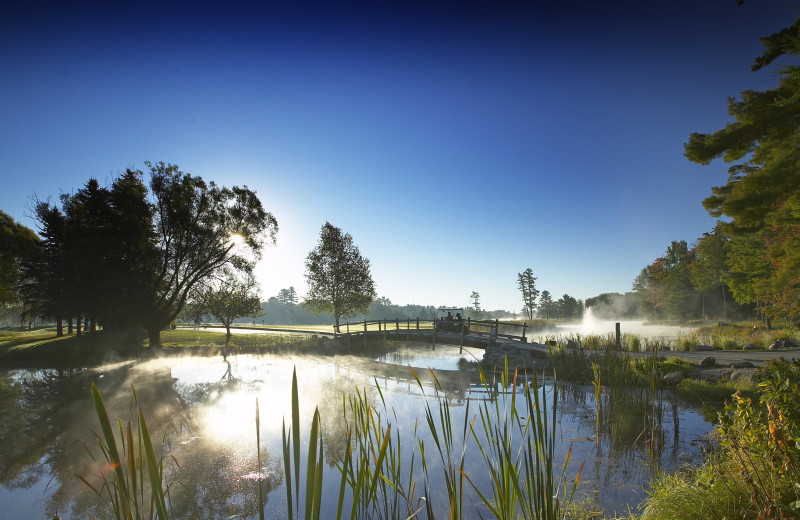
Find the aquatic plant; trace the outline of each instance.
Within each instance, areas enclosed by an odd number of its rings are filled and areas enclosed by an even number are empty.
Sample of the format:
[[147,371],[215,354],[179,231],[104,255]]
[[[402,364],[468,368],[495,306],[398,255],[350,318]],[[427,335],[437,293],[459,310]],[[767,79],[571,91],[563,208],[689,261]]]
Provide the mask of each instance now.
[[96,433],[96,439],[104,460],[98,461],[86,446],[87,452],[96,465],[100,474],[96,476],[103,482],[99,486],[91,483],[86,476],[77,476],[109,505],[117,519],[133,520],[157,518],[161,520],[168,520],[167,498],[168,490],[163,484],[163,458],[156,457],[150,434],[143,411],[139,405],[133,388],[132,406],[135,410],[137,419],[135,437],[130,418],[123,427],[122,419],[118,419],[119,437],[119,448],[102,396],[93,382],[91,388],[96,413],[100,423],[102,435]]

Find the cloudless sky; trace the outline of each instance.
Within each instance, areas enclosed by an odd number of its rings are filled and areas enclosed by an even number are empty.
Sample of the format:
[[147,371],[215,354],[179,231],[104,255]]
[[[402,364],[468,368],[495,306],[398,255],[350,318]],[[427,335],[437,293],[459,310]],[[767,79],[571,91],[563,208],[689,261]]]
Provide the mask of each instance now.
[[277,244],[267,249],[256,271],[265,299],[290,286],[305,294],[304,261],[326,220],[350,233],[371,264],[378,293],[399,304],[468,305],[470,292],[479,291],[484,309],[521,310],[516,274],[532,267],[539,289],[583,299],[605,292],[626,292],[641,269],[663,253],[673,239],[692,242],[715,225],[700,203],[713,186],[726,183],[726,163],[698,166],[683,158],[683,145],[691,132],[713,132],[728,123],[727,98],[747,89],[762,90],[776,86],[775,68],[754,73],[749,68],[762,49],[759,39],[791,24],[798,15],[798,1],[749,1],[737,8],[735,0],[648,2],[269,2],[252,3],[42,2],[20,0],[2,3],[0,16],[0,208],[32,229],[31,198],[45,199],[80,189],[91,176],[106,184],[127,167],[145,169],[144,160],[169,162],[217,184],[250,186],[279,221]]

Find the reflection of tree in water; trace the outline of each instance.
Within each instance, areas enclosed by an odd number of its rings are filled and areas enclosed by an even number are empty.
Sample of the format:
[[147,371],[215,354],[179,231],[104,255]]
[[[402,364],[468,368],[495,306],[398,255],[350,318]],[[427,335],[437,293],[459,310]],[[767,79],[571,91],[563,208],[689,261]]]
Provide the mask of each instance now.
[[[197,426],[197,413],[204,406],[215,406],[228,395],[255,388],[255,384],[246,382],[234,376],[229,361],[225,371],[218,381],[188,385],[177,385],[177,389],[187,406],[187,413],[190,417],[189,427],[183,430],[181,435],[171,439],[169,455],[175,458],[178,463],[165,478],[171,485],[170,498],[176,518],[229,518],[231,512],[244,519],[258,514],[258,477],[257,458],[255,442],[251,445],[226,445],[205,435]],[[268,501],[268,494],[283,484],[282,459],[265,452],[262,446],[262,467],[260,471],[264,502]]]
[[[120,417],[124,422],[133,417],[131,383],[135,385],[137,399],[147,418],[153,440],[164,439],[165,458],[169,463],[172,452],[185,454],[188,467],[197,467],[200,473],[189,478],[184,470],[175,475],[195,487],[193,480],[205,479],[203,472],[217,469],[221,472],[238,457],[231,451],[222,450],[213,459],[205,449],[201,455],[178,449],[181,445],[173,440],[190,436],[196,429],[192,423],[192,412],[175,388],[170,368],[135,370],[127,366],[98,375],[94,372],[75,370],[45,370],[23,371],[0,375],[0,441],[3,445],[0,455],[0,484],[11,490],[27,489],[49,477],[46,513],[50,517],[57,513],[62,517],[109,516],[103,503],[76,475],[80,475],[96,482],[98,470],[85,451],[88,447],[99,461],[101,457],[91,431],[99,431],[90,389],[94,380],[103,396],[112,424]],[[255,491],[256,481],[225,485],[218,479],[208,487],[214,492],[203,496],[195,494],[185,495],[188,499],[202,503],[225,503],[224,494],[245,496],[243,489],[248,485]],[[267,466],[271,468],[276,463],[268,458]],[[188,511],[201,507],[181,506]],[[227,511],[229,507],[223,506],[219,511]],[[255,472],[255,462],[250,471]],[[255,460],[255,445],[252,456]]]
[[[245,519],[258,514],[258,476],[255,445],[243,455],[245,447],[220,445],[212,440],[195,439],[171,453],[179,462],[180,466],[169,473],[166,480],[171,483],[170,496],[175,518],[228,518],[231,512]],[[268,494],[282,484],[282,464],[280,458],[262,453],[262,487],[265,503],[268,499]]]
[[344,457],[347,440],[347,427],[353,423],[352,410],[348,401],[348,396],[355,393],[357,385],[362,396],[366,390],[366,402],[373,407],[377,402],[378,398],[375,386],[353,378],[349,374],[339,373],[336,377],[322,381],[320,387],[325,389],[317,399],[320,416],[322,437],[324,446],[324,458],[326,463],[331,466]]

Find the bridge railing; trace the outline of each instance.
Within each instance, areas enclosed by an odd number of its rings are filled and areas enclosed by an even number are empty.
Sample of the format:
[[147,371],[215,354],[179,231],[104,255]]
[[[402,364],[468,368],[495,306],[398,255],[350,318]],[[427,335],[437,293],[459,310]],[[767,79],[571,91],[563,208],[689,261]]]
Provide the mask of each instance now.
[[523,322],[502,322],[498,320],[473,320],[469,318],[460,321],[450,320],[426,320],[418,318],[367,320],[357,322],[340,324],[340,333],[351,334],[357,334],[373,332],[383,332],[422,331],[431,330],[435,333],[448,332],[457,334],[493,337],[498,339],[502,338],[526,342],[527,323]]

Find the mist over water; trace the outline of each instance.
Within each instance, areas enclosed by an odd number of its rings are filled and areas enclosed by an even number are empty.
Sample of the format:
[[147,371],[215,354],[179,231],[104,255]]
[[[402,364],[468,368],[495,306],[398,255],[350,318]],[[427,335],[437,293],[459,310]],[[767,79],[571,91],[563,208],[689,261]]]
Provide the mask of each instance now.
[[[8,449],[0,450],[0,503],[11,505],[22,517],[43,518],[57,513],[63,518],[86,518],[88,513],[106,517],[96,498],[74,475],[90,475],[96,472],[78,438],[93,446],[91,429],[98,429],[89,387],[93,381],[100,389],[112,418],[129,416],[133,383],[154,437],[165,440],[164,453],[180,463],[167,465],[168,481],[182,484],[173,488],[173,505],[183,518],[204,517],[226,518],[232,503],[243,518],[256,518],[255,503],[256,454],[255,445],[255,399],[259,401],[261,420],[261,444],[267,517],[285,516],[285,492],[281,461],[283,419],[291,416],[291,371],[297,368],[302,425],[308,426],[315,407],[320,409],[325,450],[326,476],[323,503],[333,504],[339,488],[334,462],[345,450],[346,428],[341,418],[342,395],[360,389],[375,407],[385,400],[390,420],[402,434],[403,453],[410,454],[416,445],[412,435],[416,424],[425,424],[425,401],[433,398],[433,369],[456,424],[464,424],[467,401],[488,399],[475,370],[458,369],[460,356],[470,360],[483,354],[479,349],[463,349],[449,345],[402,345],[371,354],[324,356],[229,356],[229,364],[218,358],[170,358],[108,365],[92,369],[0,371],[0,440]],[[693,443],[711,428],[697,411],[674,400],[675,422],[665,417],[665,438],[675,438],[658,457],[646,461],[634,438],[623,443],[603,432],[597,440],[592,388],[562,384],[556,467],[562,463],[572,445],[572,458],[566,474],[576,475],[583,461],[587,463],[578,492],[609,511],[637,505],[644,497],[643,488],[658,467],[668,471],[701,457]],[[437,463],[431,460],[432,494],[438,515],[446,517]],[[490,485],[480,477],[486,470],[472,458],[466,468],[480,486]],[[613,322],[591,322],[575,332],[613,330]],[[548,382],[539,390],[550,397],[554,389]],[[423,427],[419,434],[427,445],[433,441]],[[411,374],[409,364],[421,380],[424,393]]]
[[621,334],[634,334],[652,339],[659,338],[665,340],[675,340],[679,337],[691,334],[696,327],[667,325],[647,325],[644,320],[608,320],[595,318],[592,307],[588,307],[584,313],[583,321],[579,323],[562,324],[556,325],[556,332],[561,335],[566,336],[578,334],[582,336],[615,334],[615,324],[619,321]]

